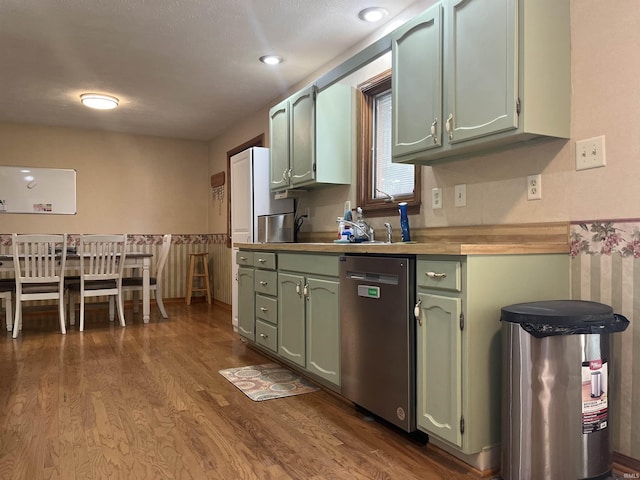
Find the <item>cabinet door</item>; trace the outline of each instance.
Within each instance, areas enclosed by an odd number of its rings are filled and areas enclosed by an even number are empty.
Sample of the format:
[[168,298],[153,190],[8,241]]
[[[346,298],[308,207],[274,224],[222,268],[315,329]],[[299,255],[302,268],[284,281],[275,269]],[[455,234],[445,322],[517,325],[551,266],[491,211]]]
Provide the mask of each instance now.
[[305,277],[298,275],[278,273],[278,282],[278,352],[280,356],[305,368],[305,303],[304,299]]
[[271,109],[269,113],[270,117],[270,188],[273,190],[283,190],[289,186],[289,181],[288,172],[290,160],[289,127],[290,127],[289,110],[289,101],[285,100]]
[[445,63],[444,89],[446,93],[444,125],[449,125],[449,141],[451,144],[504,131],[518,128],[517,99],[518,95],[517,52],[517,23],[516,0],[446,0],[444,4],[445,34],[444,53]]
[[255,313],[254,280],[254,268],[239,267],[237,276],[238,282],[238,333],[243,336],[251,340],[255,340]]
[[312,86],[301,91],[289,98],[290,110],[290,161],[291,175],[290,179],[292,187],[315,179],[315,173],[315,87]]
[[392,156],[395,157],[441,147],[442,143],[442,131],[443,127],[442,114],[442,7],[438,4],[398,29],[392,36],[393,73],[392,78]]
[[339,281],[313,278],[309,277],[307,281],[308,285],[307,306],[307,369],[338,386],[340,385],[340,352],[339,303]]
[[432,433],[458,446],[462,446],[462,435],[460,429],[460,422],[462,414],[462,394],[461,390],[462,372],[460,319],[462,301],[458,298],[422,293],[418,293],[418,299],[421,303],[419,320],[417,327],[417,423],[419,428],[427,432]]

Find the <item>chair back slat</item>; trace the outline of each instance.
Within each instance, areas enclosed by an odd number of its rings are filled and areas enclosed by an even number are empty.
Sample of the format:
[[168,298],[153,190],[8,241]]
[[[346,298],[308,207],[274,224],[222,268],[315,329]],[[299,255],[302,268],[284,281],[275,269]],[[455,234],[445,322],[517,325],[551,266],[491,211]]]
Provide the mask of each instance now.
[[124,267],[126,244],[126,235],[81,235],[80,240],[80,247],[81,279],[88,281],[97,280],[111,280],[120,278]]
[[14,257],[14,265],[16,277],[21,283],[59,283],[63,277],[66,259],[66,234],[58,235],[24,235],[12,234],[12,246]]

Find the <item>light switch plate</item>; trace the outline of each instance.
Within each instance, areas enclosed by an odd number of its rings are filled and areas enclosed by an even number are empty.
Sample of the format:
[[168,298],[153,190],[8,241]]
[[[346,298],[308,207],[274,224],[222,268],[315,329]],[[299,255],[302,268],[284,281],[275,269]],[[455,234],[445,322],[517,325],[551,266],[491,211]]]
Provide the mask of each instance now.
[[454,203],[455,207],[466,207],[466,184],[459,184],[454,186],[454,192],[455,198]]
[[432,188],[432,209],[438,209],[442,208],[442,188],[440,187],[435,187],[437,188]]
[[582,170],[606,166],[605,143],[605,137],[604,135],[575,142],[576,146],[575,152],[576,158],[576,170]]

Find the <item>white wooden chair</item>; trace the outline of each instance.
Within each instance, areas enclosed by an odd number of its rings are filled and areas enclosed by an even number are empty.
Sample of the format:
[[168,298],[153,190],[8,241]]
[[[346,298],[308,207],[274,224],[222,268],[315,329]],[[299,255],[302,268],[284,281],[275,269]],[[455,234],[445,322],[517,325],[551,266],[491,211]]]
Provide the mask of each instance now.
[[13,315],[12,298],[16,289],[15,285],[15,280],[13,279],[10,281],[3,279],[0,282],[0,300],[4,300],[5,317],[6,323],[6,327],[7,331],[11,331],[13,323]]
[[13,325],[13,338],[17,337],[22,327],[22,305],[23,301],[58,299],[60,328],[62,334],[66,334],[64,308],[64,277],[67,249],[67,235],[20,235],[13,233],[12,238],[12,244],[16,282],[16,296],[15,317]]
[[[74,308],[76,298],[79,298],[80,319],[79,326],[80,331],[84,330],[85,297],[115,296],[120,324],[124,327],[125,323],[122,293],[122,274],[124,266],[126,251],[126,235],[80,235],[78,253],[80,260],[80,282],[68,284],[69,297],[70,323],[74,324],[75,314]],[[113,320],[113,315],[110,315],[110,320]]]
[[[156,266],[156,276],[150,278],[150,290],[155,291],[155,299],[159,309],[163,318],[169,318],[163,303],[162,292],[162,275],[169,254],[172,237],[171,233],[163,235],[163,242]],[[140,276],[132,276],[130,277],[123,277],[122,286],[123,291],[133,291],[134,296],[133,300],[134,312],[138,312],[138,297],[137,293],[143,289],[143,278]]]

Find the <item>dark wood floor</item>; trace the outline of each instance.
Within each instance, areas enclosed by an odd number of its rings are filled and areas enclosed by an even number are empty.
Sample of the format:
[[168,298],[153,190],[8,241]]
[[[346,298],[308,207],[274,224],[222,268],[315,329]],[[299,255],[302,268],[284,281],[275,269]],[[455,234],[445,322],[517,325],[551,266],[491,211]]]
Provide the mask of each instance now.
[[234,479],[299,479],[312,480],[361,479],[444,480],[481,478],[466,467],[434,447],[421,445],[377,422],[369,421],[348,402],[325,391],[254,403],[222,377],[217,370],[269,362],[267,358],[247,347],[231,329],[229,310],[199,302],[189,307],[179,303],[168,303],[169,320],[162,320],[154,307],[150,324],[142,324],[141,315],[127,310],[127,328],[109,323],[104,309],[89,310],[84,333],[71,326],[66,336],[60,335],[55,313],[26,314],[20,338],[0,340],[0,479]]

